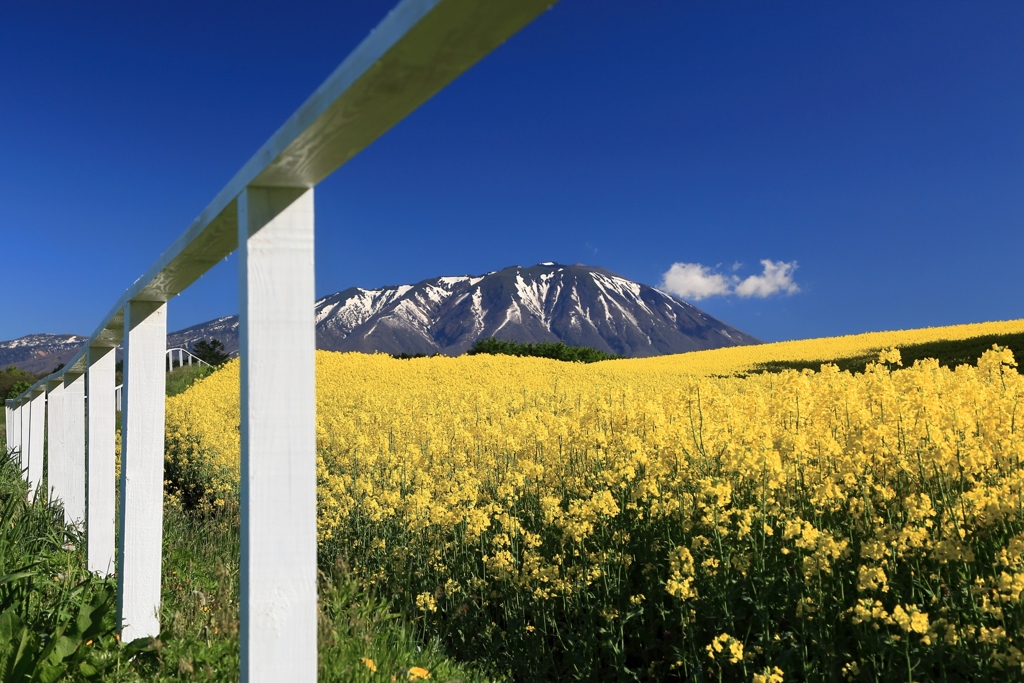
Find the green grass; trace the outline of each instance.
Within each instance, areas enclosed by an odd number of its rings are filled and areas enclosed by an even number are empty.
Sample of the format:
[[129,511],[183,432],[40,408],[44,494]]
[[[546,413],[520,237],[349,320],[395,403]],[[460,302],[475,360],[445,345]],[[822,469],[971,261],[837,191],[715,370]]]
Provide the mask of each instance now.
[[[1012,334],[1008,335],[988,335],[960,340],[943,340],[899,347],[904,367],[910,367],[915,361],[930,358],[938,359],[940,366],[954,368],[959,365],[968,365],[975,366],[983,352],[992,348],[993,344],[1009,348],[1018,362],[1024,364],[1024,334]],[[868,364],[877,360],[877,352],[856,357],[836,359],[822,359],[802,361],[782,361],[760,364],[750,371],[753,374],[764,372],[778,372],[788,369],[802,370],[807,369],[818,371],[823,364],[832,363],[841,370],[857,373],[863,372]]]
[[193,383],[206,377],[213,373],[217,368],[199,364],[191,366],[186,365],[175,368],[166,374],[166,395],[169,397],[182,393],[190,387]]
[[99,579],[86,571],[81,551],[83,540],[77,529],[64,526],[62,509],[46,503],[39,494],[33,503],[27,503],[27,486],[15,461],[8,456],[0,459],[0,679],[7,682],[72,680],[91,681],[110,680],[122,670],[128,660],[149,648],[147,642],[122,646],[115,636],[115,586],[112,580]]
[[[185,680],[208,681],[237,680],[239,655],[239,517],[237,505],[230,504],[204,516],[171,505],[165,506],[164,579],[159,658],[139,669],[142,680]],[[417,666],[430,670],[433,681],[482,681],[488,679],[446,658],[436,644],[424,643],[415,626],[392,612],[387,603],[361,590],[344,566],[340,564],[321,572],[319,585],[320,601],[319,634],[320,682],[391,680],[407,680],[410,667]],[[376,675],[361,661],[364,657],[373,661],[377,669]]]
[[[165,507],[164,522],[162,632],[158,637],[123,645],[116,636],[116,580],[96,577],[86,570],[84,559],[84,537],[79,529],[63,525],[63,510],[41,499],[27,503],[27,487],[14,459],[0,457],[0,681],[106,681],[130,683],[161,680],[238,681],[239,669],[239,514],[237,505],[228,505],[208,514],[187,512],[171,501]],[[319,681],[330,682],[407,680],[410,667],[419,666],[431,671],[431,681],[485,681],[489,678],[446,657],[436,643],[425,642],[416,625],[392,612],[387,603],[363,591],[342,564],[320,572]],[[364,658],[374,662],[376,674],[363,662]]]

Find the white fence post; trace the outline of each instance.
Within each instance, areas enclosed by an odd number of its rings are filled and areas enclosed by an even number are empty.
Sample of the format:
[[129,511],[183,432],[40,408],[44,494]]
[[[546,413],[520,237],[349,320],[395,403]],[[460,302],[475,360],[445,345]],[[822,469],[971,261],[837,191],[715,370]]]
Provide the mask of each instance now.
[[14,450],[18,451],[19,464],[21,459],[20,453],[21,441],[21,405],[19,401],[8,399],[6,403],[8,407],[6,439],[7,443],[8,452]]
[[66,487],[64,481],[66,470],[64,408],[64,383],[62,379],[46,381],[47,394],[46,455],[47,501],[52,502],[58,501],[62,504],[66,496]]
[[241,681],[250,683],[283,681],[310,682],[317,680],[316,494],[315,423],[314,218],[312,189],[248,187],[238,198],[240,293],[241,427]]
[[127,301],[124,310],[124,349],[121,476],[120,481],[120,527],[118,553],[118,623],[122,630],[122,640],[127,642],[142,637],[155,637],[160,633],[159,611],[161,592],[165,397],[166,302]]
[[115,379],[115,353],[113,347],[89,346],[87,353],[88,416],[87,479],[88,492],[86,497],[87,565],[89,570],[104,576],[112,574],[115,568],[115,450],[116,412],[114,391]]
[[21,404],[21,432],[20,451],[21,467],[23,471],[23,475],[27,482],[29,478],[29,467],[31,424],[31,395],[24,395]]
[[38,487],[42,484],[43,473],[44,443],[45,433],[44,429],[46,414],[46,394],[44,386],[37,386],[32,392],[30,404],[30,428],[28,449],[29,453],[28,468],[29,500],[34,500]]
[[64,501],[65,523],[78,525],[84,522],[85,490],[85,375],[80,372],[66,372],[63,378],[64,388],[64,473],[62,477],[64,488]]
[[13,400],[15,404],[14,427],[16,437],[12,440],[9,432],[8,439],[9,443],[18,453],[17,459],[19,464],[19,468],[22,468],[22,463],[24,459],[22,453],[22,426],[23,414],[21,396]]

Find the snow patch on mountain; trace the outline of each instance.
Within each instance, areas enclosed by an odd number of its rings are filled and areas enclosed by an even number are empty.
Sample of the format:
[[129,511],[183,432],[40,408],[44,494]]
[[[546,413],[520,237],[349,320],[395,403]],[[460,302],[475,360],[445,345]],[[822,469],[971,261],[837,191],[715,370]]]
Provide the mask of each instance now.
[[0,342],[0,349],[14,349],[28,347],[37,347],[42,345],[63,344],[80,344],[85,342],[89,338],[76,335],[32,334],[31,334],[17,339]]

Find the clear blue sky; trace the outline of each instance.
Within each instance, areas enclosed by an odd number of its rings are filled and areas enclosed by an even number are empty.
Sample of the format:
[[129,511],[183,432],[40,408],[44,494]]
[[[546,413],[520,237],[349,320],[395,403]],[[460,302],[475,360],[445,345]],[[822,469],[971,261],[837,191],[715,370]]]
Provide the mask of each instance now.
[[[720,2],[563,0],[316,188],[318,296],[353,286],[373,287],[548,261],[599,265],[646,284],[672,286],[708,312],[760,338],[774,340],[1024,317],[1024,2]],[[390,9],[392,2],[57,2],[7,2],[0,13],[0,253],[4,272],[0,340],[37,332],[89,334],[123,292],[193,220],[222,186]],[[171,330],[238,311],[233,257],[169,304]]]

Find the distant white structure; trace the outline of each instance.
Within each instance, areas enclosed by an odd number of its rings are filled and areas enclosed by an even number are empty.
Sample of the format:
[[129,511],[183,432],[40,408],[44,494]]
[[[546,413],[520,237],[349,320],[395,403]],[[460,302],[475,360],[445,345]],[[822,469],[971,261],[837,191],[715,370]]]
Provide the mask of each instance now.
[[[166,365],[167,371],[186,365],[190,367],[194,365],[211,367],[210,364],[196,356],[184,348],[173,348],[166,351],[167,362]],[[122,399],[122,393],[123,385],[117,385],[114,389],[114,400],[118,411],[122,411],[124,407]]]
[[[118,573],[118,614],[124,641],[159,634],[167,303],[237,248],[240,252],[241,462],[241,680],[311,682],[317,677],[316,512],[314,359],[314,186],[550,6],[555,0],[402,0],[215,197],[197,219],[116,302],[79,352],[63,367],[6,404],[7,432],[35,496],[43,472],[45,423],[52,495],[64,501],[70,523],[86,522],[89,568],[104,573],[112,571],[113,543],[115,406],[123,404]],[[114,401],[112,348],[124,342],[124,396]],[[287,367],[281,359],[280,349],[288,349]],[[88,424],[82,419],[88,395]]]

